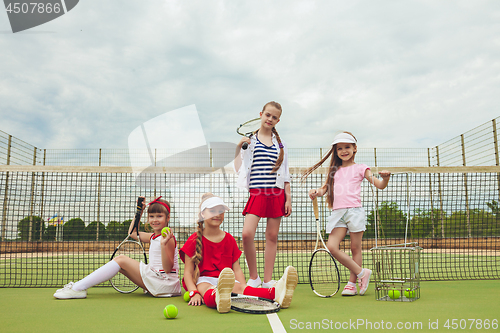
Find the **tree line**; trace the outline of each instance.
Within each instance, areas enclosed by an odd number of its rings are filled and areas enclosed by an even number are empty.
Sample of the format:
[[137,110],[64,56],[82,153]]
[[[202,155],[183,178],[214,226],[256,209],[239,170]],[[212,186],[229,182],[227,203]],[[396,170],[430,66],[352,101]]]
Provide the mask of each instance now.
[[[435,208],[431,210],[415,209],[409,221],[408,238],[446,238],[469,237],[483,237],[500,236],[500,207],[498,202],[494,200],[485,204],[489,210],[481,209],[471,209],[467,212],[461,210],[448,213]],[[95,221],[85,226],[83,219],[75,218],[66,222],[59,227],[62,232],[62,241],[96,241],[99,227],[99,240],[120,240],[126,237],[131,220],[127,220],[122,222],[112,221],[105,226],[103,223]],[[407,213],[394,202],[382,202],[377,211],[377,220],[379,232],[378,237],[383,238],[404,238],[407,219]],[[44,220],[37,216],[28,217],[18,222],[18,240],[25,241],[29,239],[30,218],[32,222],[31,240],[36,241],[41,239],[47,241],[55,241],[57,236],[57,227],[52,225],[46,226]],[[370,211],[367,216],[368,225],[364,238],[375,238],[375,211]],[[141,223],[140,230],[144,231],[144,225]]]

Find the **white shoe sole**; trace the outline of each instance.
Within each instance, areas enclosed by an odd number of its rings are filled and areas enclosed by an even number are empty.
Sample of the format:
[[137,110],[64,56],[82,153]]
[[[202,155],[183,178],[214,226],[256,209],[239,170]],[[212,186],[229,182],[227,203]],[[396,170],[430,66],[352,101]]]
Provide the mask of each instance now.
[[230,268],[224,268],[221,272],[219,276],[218,281],[216,292],[216,299],[217,309],[219,313],[226,313],[230,311],[231,307],[231,293],[234,287],[235,282],[235,278],[234,273]]
[[[279,299],[276,300],[281,306],[281,308],[287,308],[290,306],[295,288],[298,282],[298,275],[296,269],[292,266],[288,266],[286,269],[284,274],[282,278],[285,281],[277,281],[276,288],[281,283],[283,283],[285,290],[281,292]],[[283,289],[283,286],[279,286],[282,287]]]

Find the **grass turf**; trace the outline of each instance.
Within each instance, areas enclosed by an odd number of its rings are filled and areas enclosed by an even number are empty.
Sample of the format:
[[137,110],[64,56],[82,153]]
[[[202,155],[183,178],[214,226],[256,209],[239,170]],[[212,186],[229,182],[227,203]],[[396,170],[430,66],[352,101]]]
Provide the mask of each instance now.
[[[1,288],[0,320],[2,332],[124,332],[142,330],[155,331],[159,330],[189,332],[272,332],[266,315],[252,315],[239,313],[232,311],[227,314],[218,314],[216,310],[205,307],[191,307],[180,297],[170,299],[149,297],[137,292],[128,295],[120,294],[111,288],[91,288],[85,300],[55,300],[52,296],[55,290],[51,288]],[[500,280],[479,281],[421,282],[421,298],[413,303],[375,301],[374,291],[371,287],[365,296],[343,297],[339,295],[326,299],[319,298],[312,293],[308,285],[302,284],[297,287],[291,307],[277,312],[287,332],[335,330],[335,325],[342,330],[353,330],[353,322],[357,331],[382,331],[381,324],[386,329],[390,321],[392,330],[397,330],[397,323],[407,325],[406,331],[428,331],[443,332],[453,330],[444,327],[446,320],[458,319],[458,325],[461,319],[465,319],[467,323],[465,331],[500,331],[500,328],[493,329],[491,320],[500,320],[498,293],[500,286]],[[176,319],[168,320],[163,317],[163,309],[168,303],[178,306],[179,314]],[[476,320],[473,327],[469,329],[472,322],[467,319],[481,319],[483,324],[480,330]],[[429,324],[438,322],[438,329],[429,329]],[[484,319],[489,319],[489,330],[484,327]]]

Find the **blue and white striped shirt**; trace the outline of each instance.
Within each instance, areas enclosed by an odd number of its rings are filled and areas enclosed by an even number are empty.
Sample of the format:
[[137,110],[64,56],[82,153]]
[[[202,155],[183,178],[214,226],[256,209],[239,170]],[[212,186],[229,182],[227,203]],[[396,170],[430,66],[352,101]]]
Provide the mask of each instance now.
[[267,146],[262,143],[257,139],[254,151],[253,161],[250,174],[250,180],[249,187],[250,189],[265,188],[272,188],[276,187],[276,171],[272,173],[271,172],[275,165],[278,158],[279,152],[275,145]]

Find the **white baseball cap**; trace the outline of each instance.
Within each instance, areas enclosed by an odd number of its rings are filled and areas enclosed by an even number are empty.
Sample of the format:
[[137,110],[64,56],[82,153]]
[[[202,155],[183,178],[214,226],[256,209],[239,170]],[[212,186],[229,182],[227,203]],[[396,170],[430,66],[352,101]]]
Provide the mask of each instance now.
[[356,144],[357,142],[355,138],[350,134],[344,132],[336,135],[332,144],[333,145],[337,144],[338,143],[352,143]]

